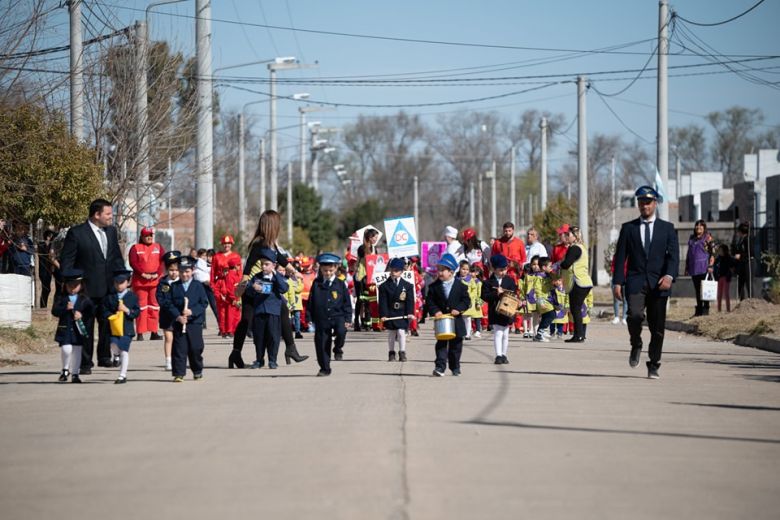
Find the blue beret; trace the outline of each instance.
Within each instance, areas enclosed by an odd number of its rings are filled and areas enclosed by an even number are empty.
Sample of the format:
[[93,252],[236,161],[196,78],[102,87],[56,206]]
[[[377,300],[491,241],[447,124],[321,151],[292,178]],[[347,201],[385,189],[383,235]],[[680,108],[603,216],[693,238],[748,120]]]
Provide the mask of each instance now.
[[62,279],[67,282],[70,281],[78,281],[84,279],[84,271],[80,269],[71,268],[62,271],[61,274]]
[[505,256],[500,254],[495,254],[490,259],[490,265],[495,268],[508,268],[508,261]]
[[132,275],[133,271],[125,269],[113,270],[113,278],[114,282],[122,282],[130,279]]
[[648,199],[662,201],[662,197],[660,195],[653,187],[645,185],[640,187],[636,190],[635,195],[637,199]]
[[272,262],[276,263],[278,255],[276,251],[270,248],[261,248],[259,251],[259,255],[260,259],[270,260]]
[[324,264],[338,264],[341,262],[341,258],[337,255],[332,253],[323,253],[316,258],[317,263],[321,265]]
[[405,267],[405,263],[403,259],[401,258],[395,258],[391,259],[387,266],[387,269],[392,270],[403,270]]
[[182,256],[179,260],[179,264],[181,269],[194,269],[196,264],[196,259],[190,256]]
[[459,265],[457,261],[453,255],[449,253],[446,253],[442,255],[437,263],[437,267],[440,266],[444,267],[452,271],[456,271],[459,269]]

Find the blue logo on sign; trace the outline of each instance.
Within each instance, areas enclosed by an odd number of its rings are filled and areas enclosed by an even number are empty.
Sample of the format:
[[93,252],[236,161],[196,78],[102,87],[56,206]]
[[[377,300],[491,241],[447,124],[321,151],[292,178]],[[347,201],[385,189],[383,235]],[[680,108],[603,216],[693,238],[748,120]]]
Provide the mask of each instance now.
[[406,228],[403,224],[402,221],[398,221],[397,225],[390,239],[389,245],[392,247],[396,247],[407,246],[417,244],[413,236]]

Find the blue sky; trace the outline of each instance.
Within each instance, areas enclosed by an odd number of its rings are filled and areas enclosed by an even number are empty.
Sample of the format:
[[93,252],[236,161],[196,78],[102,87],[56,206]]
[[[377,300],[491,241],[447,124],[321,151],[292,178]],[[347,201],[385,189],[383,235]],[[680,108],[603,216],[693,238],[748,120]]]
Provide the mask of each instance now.
[[[214,68],[280,56],[294,56],[307,63],[319,62],[318,69],[280,73],[280,78],[327,78],[404,74],[495,65],[484,77],[510,77],[534,75],[566,74],[552,81],[572,81],[578,73],[641,68],[654,48],[658,21],[658,0],[540,1],[398,1],[394,2],[287,0],[214,0],[211,17],[218,20],[348,33],[495,45],[563,49],[594,49],[643,40],[650,40],[621,50],[638,54],[593,54],[530,67],[528,60],[561,57],[565,52],[424,44],[318,34],[213,21]],[[698,116],[736,104],[764,110],[767,125],[780,125],[780,96],[777,89],[753,84],[733,74],[713,74],[688,77],[669,77],[669,126],[706,122]],[[422,104],[496,96],[541,85],[505,79],[498,85],[392,86],[279,85],[279,96],[308,91],[316,101],[373,105]],[[776,26],[780,16],[780,0],[768,0],[746,16],[723,26],[685,28],[724,55],[780,55]],[[652,79],[641,79],[621,95],[606,100],[624,123],[620,123],[593,91],[588,95],[588,133],[618,133],[634,139],[625,126],[649,142],[655,139],[656,82]],[[531,92],[481,102],[404,109],[435,121],[436,114],[461,110],[495,110],[512,119],[528,108],[562,112],[570,122],[576,114],[576,86],[567,82]],[[194,48],[194,20],[185,18],[194,14],[194,1],[156,8],[149,21],[152,37],[171,40],[175,47],[190,53]],[[701,22],[714,22],[734,16],[754,4],[756,0],[679,0],[671,5],[682,17]],[[335,111],[315,115],[328,126],[346,125],[359,114],[394,114],[399,108],[340,107]],[[101,0],[97,3],[117,16],[117,23],[141,18],[148,0]],[[223,107],[234,110],[265,96],[222,87],[220,91]],[[626,73],[621,81],[607,81],[591,75],[595,87],[606,94],[623,89],[636,74]],[[279,102],[279,126],[295,124],[298,105],[290,101]],[[268,78],[265,66],[259,65],[222,72],[233,77]],[[780,59],[751,62],[752,67],[778,67],[762,75],[772,81],[780,81]],[[255,131],[264,131],[267,119],[263,103],[247,109],[257,120]],[[669,56],[670,67],[705,62],[701,57]],[[670,74],[724,70],[721,66],[681,71],[670,70]],[[476,77],[469,71],[451,71],[445,77]],[[267,93],[267,83],[243,86]],[[554,150],[552,158],[566,156],[566,145]],[[287,130],[287,140],[296,140],[297,130]],[[576,125],[568,133],[576,137]],[[655,57],[648,66],[656,67]]]

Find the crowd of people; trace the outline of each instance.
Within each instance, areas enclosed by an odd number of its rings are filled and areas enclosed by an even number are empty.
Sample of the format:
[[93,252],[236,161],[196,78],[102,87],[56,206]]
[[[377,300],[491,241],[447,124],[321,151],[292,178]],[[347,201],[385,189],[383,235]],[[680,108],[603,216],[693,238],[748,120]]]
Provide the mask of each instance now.
[[[98,366],[119,368],[118,384],[126,382],[132,341],[162,340],[165,365],[177,383],[183,381],[188,364],[195,380],[203,378],[203,331],[209,309],[215,315],[219,336],[233,341],[227,367],[277,369],[280,343],[285,342],[285,363],[306,361],[295,344],[309,333],[313,338],[320,376],[331,375],[331,360],[342,360],[348,331],[387,331],[388,361],[407,361],[406,342],[429,317],[434,319],[436,364],[432,375],[459,374],[462,344],[491,331],[496,364],[509,364],[509,337],[514,333],[536,343],[557,339],[576,344],[585,341],[593,300],[588,251],[578,227],[564,223],[557,229],[558,243],[543,245],[535,228],[526,229],[526,242],[518,237],[513,222],[504,223],[501,236],[484,242],[472,228],[445,227],[442,236],[447,251],[424,271],[419,256],[389,259],[382,281],[368,275],[381,248],[378,231],[368,227],[355,254],[321,253],[313,257],[284,250],[278,243],[281,216],[273,210],[262,213],[244,259],[234,248],[233,236],[221,237],[221,250],[164,251],[150,228],[144,228],[125,260],[121,253],[110,202],[99,199],[90,204],[88,221],[70,228],[58,242],[53,232],[44,236],[48,273],[58,280],[52,313],[59,318],[56,340],[62,348],[61,381],[78,382],[93,369],[93,350],[96,342]],[[677,276],[677,247],[673,225],[654,218],[657,193],[648,186],[637,190],[641,218],[626,224],[621,231],[614,260],[613,284],[616,299],[628,301],[626,320],[631,338],[630,366],[636,366],[641,348],[641,329],[646,310],[651,333],[649,375],[657,378],[665,315],[665,303],[672,282]],[[697,249],[690,246],[688,266],[695,284],[703,261],[695,257]],[[247,336],[254,342],[254,360],[246,365],[241,354]],[[706,242],[706,224],[698,222],[693,239]],[[730,268],[724,259],[707,261],[705,268]],[[15,247],[14,258],[22,256],[29,244]],[[49,294],[41,295],[42,307]],[[13,261],[33,265],[22,258]]]

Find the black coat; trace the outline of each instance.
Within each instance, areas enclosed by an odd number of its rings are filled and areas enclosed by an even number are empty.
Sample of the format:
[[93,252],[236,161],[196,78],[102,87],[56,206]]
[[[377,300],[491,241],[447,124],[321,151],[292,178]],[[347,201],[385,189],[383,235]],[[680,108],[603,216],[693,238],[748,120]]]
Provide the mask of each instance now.
[[661,277],[668,275],[674,280],[678,277],[679,265],[679,248],[677,234],[673,224],[657,218],[654,224],[649,256],[645,254],[640,235],[642,228],[641,219],[637,219],[623,224],[619,236],[615,254],[614,266],[622,266],[627,261],[627,275],[621,268],[616,268],[612,280],[612,285],[626,285],[626,294],[639,294],[646,285],[656,292],[658,296],[668,296],[671,291],[658,291],[656,288]]
[[159,325],[160,329],[165,330],[171,327],[171,326],[175,320],[175,318],[167,308],[165,302],[170,298],[172,282],[167,275],[161,278],[156,290],[156,298],[160,309],[159,314]]
[[332,286],[327,289],[322,278],[319,274],[312,284],[306,310],[306,318],[314,323],[316,328],[320,323],[327,324],[332,320],[347,323],[352,320],[352,308],[350,292],[345,282],[337,278],[333,282]]
[[[397,287],[392,277],[380,285],[378,292],[379,316],[388,318],[404,316],[409,316],[414,314],[414,301],[415,293],[414,286],[406,280],[400,279]],[[390,330],[409,329],[409,319],[396,319],[384,322],[384,328]]]
[[[54,300],[51,312],[52,315],[59,318],[55,336],[55,340],[58,344],[63,345],[69,344],[74,345],[83,345],[90,340],[81,336],[76,327],[76,321],[73,317],[73,312],[67,309],[69,299],[67,294],[61,294]],[[82,315],[82,321],[87,322],[94,317],[95,311],[95,307],[92,301],[85,295],[79,294],[74,305],[74,311],[79,311]]]
[[[127,314],[124,314],[123,335],[133,337],[135,336],[134,320],[140,315],[140,308],[137,296],[129,289],[122,298],[123,304],[131,311]],[[101,305],[103,318],[106,319],[117,312],[118,309],[119,297],[117,292],[113,291],[106,296]]]
[[463,338],[467,333],[462,313],[469,309],[471,303],[467,286],[456,278],[454,282],[448,298],[445,298],[443,283],[438,279],[429,286],[426,302],[427,312],[433,317],[438,311],[446,314],[450,314],[452,310],[458,310],[461,314],[455,317],[455,328],[456,338]]
[[[500,298],[497,291],[498,285],[498,279],[492,274],[489,279],[483,282],[481,290],[481,299],[487,303],[488,307],[488,323],[504,326],[510,325],[515,319],[496,313],[496,307]],[[513,279],[506,274],[501,281],[501,288],[514,293],[517,289],[517,285]]]
[[174,321],[181,315],[184,308],[184,298],[188,297],[188,308],[192,313],[188,318],[188,324],[197,324],[202,325],[205,321],[205,311],[209,305],[208,297],[205,289],[202,283],[196,280],[192,279],[188,290],[185,292],[183,284],[181,280],[171,283],[169,295],[163,302],[158,302],[165,311]]
[[88,222],[84,222],[69,229],[66,236],[60,256],[61,271],[73,268],[84,270],[84,283],[87,294],[91,298],[103,298],[108,294],[113,285],[113,272],[125,267],[118,241],[117,230],[112,226],[105,228],[107,243],[107,253],[104,259],[98,240]]

